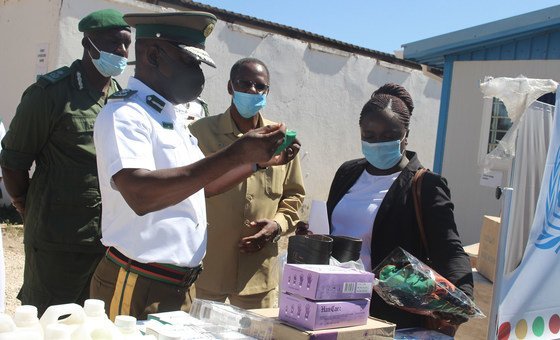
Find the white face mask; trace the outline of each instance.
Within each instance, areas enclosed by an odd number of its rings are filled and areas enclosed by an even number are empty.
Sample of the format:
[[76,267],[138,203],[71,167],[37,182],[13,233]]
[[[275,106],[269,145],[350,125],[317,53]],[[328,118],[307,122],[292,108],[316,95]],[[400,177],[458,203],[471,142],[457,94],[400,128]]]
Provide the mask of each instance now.
[[91,40],[88,36],[88,39],[93,47],[98,51],[100,55],[99,59],[94,59],[88,51],[92,61],[99,73],[105,77],[112,77],[117,76],[123,73],[127,65],[127,58],[123,57],[103,51],[100,51]]

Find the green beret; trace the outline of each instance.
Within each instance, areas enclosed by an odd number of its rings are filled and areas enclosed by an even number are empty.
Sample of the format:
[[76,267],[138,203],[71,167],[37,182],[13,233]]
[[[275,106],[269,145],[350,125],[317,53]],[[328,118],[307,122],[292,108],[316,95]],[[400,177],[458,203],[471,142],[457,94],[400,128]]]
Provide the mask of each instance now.
[[124,15],[124,19],[128,24],[136,29],[136,39],[160,39],[176,43],[183,51],[196,59],[216,68],[214,61],[204,50],[205,43],[206,39],[214,29],[217,19],[213,14],[204,12],[192,11],[185,11],[183,12],[155,13],[131,13]]
[[130,26],[125,22],[123,18],[123,14],[113,9],[106,9],[97,11],[91,13],[82,19],[79,23],[78,28],[80,32],[94,31],[115,28],[119,28],[126,29],[130,30]]

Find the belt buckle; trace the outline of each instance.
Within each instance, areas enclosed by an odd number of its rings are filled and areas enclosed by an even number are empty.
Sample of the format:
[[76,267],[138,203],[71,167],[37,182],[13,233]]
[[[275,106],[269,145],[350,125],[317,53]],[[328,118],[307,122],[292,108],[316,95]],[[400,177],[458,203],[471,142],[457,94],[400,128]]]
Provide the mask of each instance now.
[[203,267],[199,266],[194,268],[189,268],[188,272],[186,273],[185,274],[184,283],[184,287],[188,288],[189,287],[195,282],[198,277],[199,274],[202,270],[202,268]]

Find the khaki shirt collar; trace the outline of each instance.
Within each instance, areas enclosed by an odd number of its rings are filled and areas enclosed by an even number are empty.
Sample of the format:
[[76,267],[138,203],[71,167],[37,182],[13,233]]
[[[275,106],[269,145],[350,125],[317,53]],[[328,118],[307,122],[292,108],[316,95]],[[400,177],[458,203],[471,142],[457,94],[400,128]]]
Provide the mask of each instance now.
[[[220,116],[218,122],[218,132],[224,134],[232,134],[239,138],[244,134],[239,130],[234,121],[231,115],[230,109],[228,108],[223,115]],[[262,127],[265,123],[263,118],[260,113],[257,113],[258,117],[259,117],[257,127]]]

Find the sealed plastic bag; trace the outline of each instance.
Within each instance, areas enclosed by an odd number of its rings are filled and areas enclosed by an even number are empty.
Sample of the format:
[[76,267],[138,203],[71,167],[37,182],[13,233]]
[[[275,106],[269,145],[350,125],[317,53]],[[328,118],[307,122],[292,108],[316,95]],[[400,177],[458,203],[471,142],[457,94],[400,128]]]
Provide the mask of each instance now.
[[454,338],[450,336],[441,333],[433,330],[429,330],[421,328],[408,328],[396,330],[394,340],[413,340],[417,339],[430,340],[453,340]]
[[481,311],[467,295],[428,266],[400,247],[392,251],[373,271],[375,275],[374,290],[386,303],[410,312],[440,318],[444,317],[449,318],[481,318],[485,316]]

